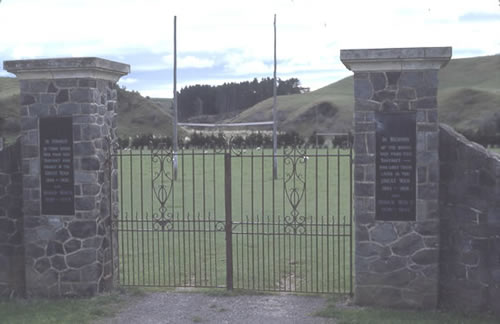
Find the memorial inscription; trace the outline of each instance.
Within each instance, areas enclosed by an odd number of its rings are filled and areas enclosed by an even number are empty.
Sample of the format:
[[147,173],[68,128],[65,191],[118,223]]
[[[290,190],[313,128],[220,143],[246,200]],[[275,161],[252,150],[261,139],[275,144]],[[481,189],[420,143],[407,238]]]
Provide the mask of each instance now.
[[375,115],[376,125],[376,220],[399,221],[416,221],[416,116],[415,112],[399,112],[395,113],[379,112]]
[[73,142],[72,117],[51,117],[49,118],[41,118],[39,122],[40,142],[41,184],[42,214],[55,215],[70,215],[74,214],[74,189],[73,166]]

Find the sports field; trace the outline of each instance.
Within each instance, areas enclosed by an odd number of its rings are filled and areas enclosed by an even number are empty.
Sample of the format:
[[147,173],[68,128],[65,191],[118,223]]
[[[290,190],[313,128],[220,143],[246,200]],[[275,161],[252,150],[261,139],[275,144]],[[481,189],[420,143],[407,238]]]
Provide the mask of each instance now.
[[[210,150],[179,151],[177,155],[177,178],[174,179],[174,155],[166,151],[121,151],[117,156],[119,172],[119,197],[121,214],[118,229],[120,252],[120,282],[124,285],[192,287],[226,287],[227,271],[226,210],[231,210],[233,281],[234,288],[311,292],[350,292],[351,286],[352,203],[351,198],[352,184],[351,151],[338,149],[280,150],[277,157],[277,179],[273,179],[273,156],[271,150],[242,150],[229,152]],[[231,193],[231,200],[225,197]]]

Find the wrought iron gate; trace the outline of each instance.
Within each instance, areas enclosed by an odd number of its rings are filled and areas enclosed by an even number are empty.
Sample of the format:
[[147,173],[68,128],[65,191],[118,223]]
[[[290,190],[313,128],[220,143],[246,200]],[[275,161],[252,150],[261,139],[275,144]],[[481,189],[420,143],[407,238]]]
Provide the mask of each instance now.
[[271,150],[197,149],[179,151],[174,155],[171,151],[162,149],[140,150],[120,150],[114,154],[119,168],[118,177],[120,216],[112,222],[118,246],[120,284],[126,286],[213,287],[237,288],[264,291],[282,291],[328,293],[352,293],[353,268],[352,255],[352,149],[348,147],[332,149],[282,149],[277,154],[279,179],[273,180],[273,155]]

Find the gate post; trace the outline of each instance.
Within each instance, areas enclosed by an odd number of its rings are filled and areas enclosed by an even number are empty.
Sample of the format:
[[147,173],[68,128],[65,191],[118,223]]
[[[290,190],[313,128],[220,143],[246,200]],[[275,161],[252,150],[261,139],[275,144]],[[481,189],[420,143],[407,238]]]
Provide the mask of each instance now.
[[340,57],[348,69],[354,72],[354,93],[355,97],[354,118],[354,172],[355,258],[355,303],[362,305],[374,305],[392,307],[436,308],[438,299],[439,245],[439,217],[438,194],[439,179],[437,102],[438,70],[447,64],[451,56],[451,47],[412,48],[341,50]]
[[228,290],[233,290],[233,264],[232,241],[232,193],[231,170],[231,150],[228,151],[230,152],[226,152],[224,158],[225,163],[224,167],[225,171],[225,228],[226,250],[226,286]]
[[21,94],[21,134],[22,170],[26,295],[47,297],[92,295],[111,288],[113,277],[113,254],[111,250],[111,218],[116,216],[116,207],[110,212],[108,192],[117,197],[116,164],[112,166],[114,173],[110,179],[108,175],[108,148],[116,139],[116,106],[117,96],[115,84],[120,77],[130,72],[128,65],[97,58],[64,58],[32,60],[4,61],[4,69],[15,74],[20,82]]

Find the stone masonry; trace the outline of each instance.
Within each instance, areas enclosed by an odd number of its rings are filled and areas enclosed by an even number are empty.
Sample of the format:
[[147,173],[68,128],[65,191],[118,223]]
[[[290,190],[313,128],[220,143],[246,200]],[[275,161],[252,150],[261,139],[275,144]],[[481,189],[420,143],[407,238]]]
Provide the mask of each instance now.
[[[17,75],[21,89],[21,135],[23,200],[26,295],[47,297],[92,295],[110,288],[112,284],[113,270],[111,228],[111,217],[116,217],[118,210],[110,205],[110,194],[117,198],[116,161],[109,161],[110,146],[115,142],[115,122],[117,93],[114,85],[118,79],[129,72],[129,65],[96,58],[68,58],[58,59],[4,61],[4,69]],[[41,213],[39,118],[48,117],[72,117],[74,181],[74,215],[46,215]]]
[[[348,50],[341,50],[341,60],[354,74],[354,86],[355,104],[354,119],[355,183],[354,187],[355,241],[355,303],[362,305],[371,305],[391,307],[436,308],[438,301],[439,254],[439,205],[438,201],[439,171],[438,149],[439,143],[437,102],[438,70],[448,62],[451,56],[451,47],[433,48],[411,48]],[[375,112],[395,112],[400,111],[416,111],[416,221],[381,221],[376,219],[375,160],[375,137],[376,133]]]
[[0,297],[24,296],[24,257],[23,234],[22,199],[22,177],[20,161],[20,140],[0,152]]
[[440,129],[440,156],[441,170],[440,197],[441,227],[440,248],[441,252],[440,269],[440,306],[465,311],[485,312],[490,311],[500,317],[500,155],[490,152],[479,145],[469,141],[448,126],[442,125]]

